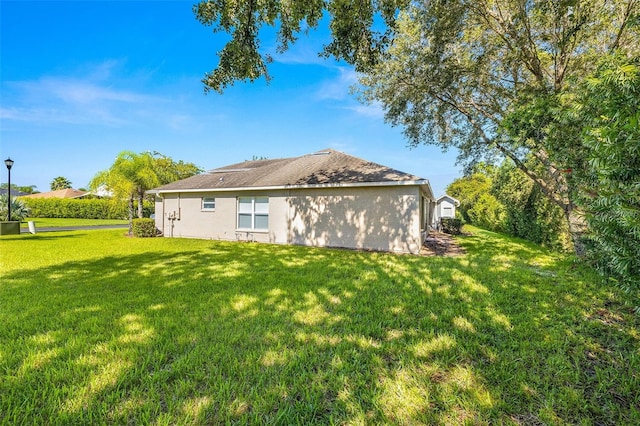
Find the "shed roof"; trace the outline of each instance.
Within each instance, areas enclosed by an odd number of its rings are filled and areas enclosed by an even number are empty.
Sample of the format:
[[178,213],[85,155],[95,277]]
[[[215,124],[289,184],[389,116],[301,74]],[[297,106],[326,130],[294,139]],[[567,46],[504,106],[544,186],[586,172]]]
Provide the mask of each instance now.
[[435,201],[438,202],[438,203],[445,199],[448,199],[452,201],[456,206],[460,205],[460,201],[457,199],[447,194],[445,194],[441,196]]
[[222,167],[156,188],[151,192],[162,193],[202,190],[258,189],[289,187],[342,186],[373,186],[383,184],[405,184],[426,185],[430,188],[428,180],[331,149],[327,149],[298,157],[247,161]]

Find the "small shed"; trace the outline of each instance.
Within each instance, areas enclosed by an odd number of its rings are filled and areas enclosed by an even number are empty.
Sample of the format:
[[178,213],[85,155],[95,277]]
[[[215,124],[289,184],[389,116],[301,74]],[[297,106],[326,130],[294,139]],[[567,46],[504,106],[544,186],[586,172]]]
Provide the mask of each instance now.
[[460,205],[460,201],[446,194],[439,197],[436,201],[436,205],[434,217],[434,226],[438,226],[442,218],[455,218],[456,207]]

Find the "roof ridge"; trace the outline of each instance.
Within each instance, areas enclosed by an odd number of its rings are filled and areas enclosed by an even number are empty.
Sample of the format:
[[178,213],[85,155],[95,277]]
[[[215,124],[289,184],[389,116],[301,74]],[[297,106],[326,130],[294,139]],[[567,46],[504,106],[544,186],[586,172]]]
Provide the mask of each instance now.
[[421,177],[330,148],[327,148],[316,152],[292,157],[258,160],[249,160],[217,168],[181,181],[161,186],[161,190],[173,189],[178,190],[212,190],[230,188],[248,188],[287,187],[304,185],[353,185],[391,183],[403,183],[427,181]]

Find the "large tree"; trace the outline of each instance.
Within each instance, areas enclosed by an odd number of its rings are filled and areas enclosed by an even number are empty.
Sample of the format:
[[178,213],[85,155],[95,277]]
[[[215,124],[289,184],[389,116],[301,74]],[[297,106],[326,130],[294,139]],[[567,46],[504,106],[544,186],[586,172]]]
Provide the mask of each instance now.
[[577,252],[581,253],[580,238],[584,230],[583,217],[576,204],[576,182],[570,172],[583,168],[585,149],[576,135],[580,131],[571,122],[563,121],[561,111],[579,83],[591,73],[598,57],[614,51],[636,56],[640,48],[639,28],[633,25],[638,13],[638,0],[612,2],[603,0],[535,1],[515,0],[493,1],[480,0],[460,2],[434,0],[418,4],[401,13],[394,41],[378,63],[362,79],[365,100],[383,102],[388,122],[402,126],[411,144],[430,143],[458,148],[464,160],[472,160],[497,154],[511,159],[519,169],[538,185],[543,193],[564,212]]
[[190,177],[194,175],[202,173],[204,170],[193,163],[183,161],[183,160],[176,161],[171,158],[156,151],[152,153],[154,160],[154,167],[159,180],[161,184],[165,184]]
[[457,0],[435,0],[416,2],[399,0],[357,1],[344,0],[283,2],[276,0],[238,2],[229,0],[202,1],[193,9],[202,23],[231,34],[231,39],[221,52],[218,67],[203,79],[207,88],[221,91],[236,80],[252,80],[267,75],[268,54],[260,51],[258,36],[263,26],[277,26],[280,52],[294,41],[304,26],[316,27],[323,13],[328,12],[332,37],[322,54],[351,62],[362,73],[363,101],[381,101],[389,123],[403,127],[410,144],[426,143],[458,148],[462,159],[472,161],[497,154],[509,158],[540,187],[543,194],[562,209],[577,243],[584,224],[574,202],[575,188],[570,171],[582,168],[584,155],[571,124],[559,122],[557,111],[562,109],[568,93],[592,71],[597,57],[614,51],[636,56],[640,48],[639,0]]

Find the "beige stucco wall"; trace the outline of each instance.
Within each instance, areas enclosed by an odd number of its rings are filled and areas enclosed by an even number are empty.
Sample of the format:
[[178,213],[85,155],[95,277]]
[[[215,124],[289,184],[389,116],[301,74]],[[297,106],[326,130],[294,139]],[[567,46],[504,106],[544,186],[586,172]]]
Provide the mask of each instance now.
[[[165,194],[156,201],[156,224],[166,237],[206,238],[222,240],[247,240],[276,243],[378,250],[408,253],[417,253],[421,246],[420,201],[420,186],[380,186],[375,187],[328,188],[267,191]],[[269,230],[248,232],[236,230],[238,196],[269,196]],[[201,197],[216,197],[216,211],[202,211],[201,206]],[[174,213],[178,220],[169,220]]]
[[[246,240],[263,242],[286,243],[286,234],[282,229],[286,225],[278,223],[284,215],[284,199],[283,194],[276,192],[257,192],[234,192],[163,194],[163,198],[157,198],[155,203],[156,225],[166,237],[201,238],[232,241],[237,240]],[[237,196],[269,196],[269,231],[246,231],[237,229]],[[202,197],[215,197],[216,203],[215,210],[211,211],[201,209]],[[279,237],[283,233],[285,237]],[[175,216],[175,220],[170,219]]]
[[345,188],[317,189],[293,192],[288,199],[290,216],[288,220],[289,224],[290,243],[294,244],[378,250],[397,252],[418,252],[421,246],[419,202],[419,186],[395,186],[391,187]]

